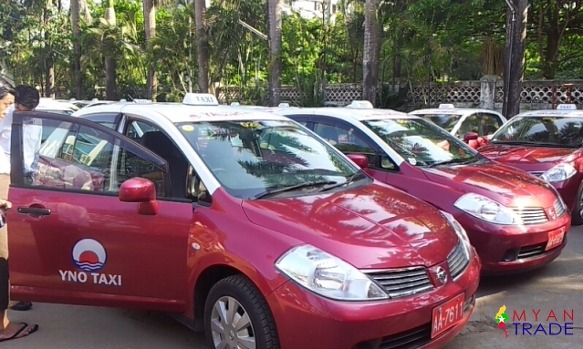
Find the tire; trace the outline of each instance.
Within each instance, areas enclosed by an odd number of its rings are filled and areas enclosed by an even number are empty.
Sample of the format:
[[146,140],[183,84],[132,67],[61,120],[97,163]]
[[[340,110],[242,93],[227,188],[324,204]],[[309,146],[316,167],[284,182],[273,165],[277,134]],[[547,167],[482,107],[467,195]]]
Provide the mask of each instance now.
[[572,213],[572,225],[582,225],[583,223],[583,182],[582,182],[579,187],[575,204]]
[[[262,349],[280,349],[275,323],[270,310],[265,300],[259,291],[250,280],[240,275],[234,275],[218,281],[211,289],[205,302],[204,317],[204,327],[208,348],[216,348],[235,349],[239,348]],[[243,319],[248,315],[248,321],[243,321],[244,326],[239,326],[237,332],[232,324]],[[227,320],[230,306],[237,311],[234,315],[236,320],[231,319]]]

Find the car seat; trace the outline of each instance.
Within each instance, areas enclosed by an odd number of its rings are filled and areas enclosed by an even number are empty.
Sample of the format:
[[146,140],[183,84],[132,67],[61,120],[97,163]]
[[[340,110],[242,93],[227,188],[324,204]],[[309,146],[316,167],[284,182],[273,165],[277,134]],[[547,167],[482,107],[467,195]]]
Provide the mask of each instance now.
[[186,181],[189,163],[178,147],[161,131],[151,131],[145,133],[141,138],[141,142],[144,146],[158,155],[167,161],[169,169],[169,175],[171,187],[171,194],[173,197],[184,198],[186,197]]

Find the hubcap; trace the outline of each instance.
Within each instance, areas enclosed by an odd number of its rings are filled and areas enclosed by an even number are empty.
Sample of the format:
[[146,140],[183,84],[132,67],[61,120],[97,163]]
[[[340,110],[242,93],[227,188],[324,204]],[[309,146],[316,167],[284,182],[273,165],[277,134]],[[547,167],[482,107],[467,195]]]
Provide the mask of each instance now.
[[583,217],[583,195],[581,195],[579,199],[580,200],[579,205],[579,214],[582,219]]
[[256,340],[253,325],[246,310],[236,299],[228,296],[224,296],[217,300],[213,306],[211,317],[211,328],[213,343],[215,348],[228,349],[256,349]]

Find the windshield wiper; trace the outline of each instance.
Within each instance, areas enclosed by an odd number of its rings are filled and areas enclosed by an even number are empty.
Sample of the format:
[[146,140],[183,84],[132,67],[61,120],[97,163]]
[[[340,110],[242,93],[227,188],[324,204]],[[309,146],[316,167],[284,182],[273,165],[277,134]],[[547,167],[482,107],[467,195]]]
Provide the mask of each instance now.
[[426,167],[430,168],[443,165],[454,164],[467,164],[478,160],[477,156],[470,158],[456,158],[448,160],[437,162],[429,165]]
[[285,192],[289,192],[306,188],[311,188],[320,187],[328,185],[335,185],[339,183],[332,181],[318,181],[316,182],[312,182],[302,183],[286,187],[272,189],[268,189],[263,192],[250,197],[251,200],[259,199],[271,196]]
[[328,191],[332,189],[340,187],[349,185],[355,181],[356,181],[358,177],[365,177],[366,179],[366,176],[363,172],[359,171],[357,172],[356,172],[351,175],[347,176],[346,181],[339,183],[335,183],[331,185],[325,187],[320,190],[321,192]]

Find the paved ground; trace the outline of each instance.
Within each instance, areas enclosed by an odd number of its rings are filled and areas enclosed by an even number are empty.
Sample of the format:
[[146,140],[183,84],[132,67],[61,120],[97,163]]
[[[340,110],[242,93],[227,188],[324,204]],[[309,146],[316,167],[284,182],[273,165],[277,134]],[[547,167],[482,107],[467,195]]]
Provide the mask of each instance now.
[[[568,349],[581,348],[583,341],[583,303],[580,298],[583,291],[583,228],[571,229],[568,244],[563,254],[554,262],[542,269],[525,275],[501,278],[484,279],[481,284],[477,302],[478,306],[469,325],[446,349],[488,348]],[[103,308],[41,304],[35,304],[34,310],[27,312],[10,312],[13,321],[36,321],[40,326],[39,332],[27,338],[1,343],[1,349],[28,349],[32,348],[53,349],[131,349],[135,348],[146,349],[162,348],[185,349],[203,349],[203,335],[194,333],[171,319],[159,314],[145,312]],[[540,315],[546,312],[544,322],[550,310],[573,309],[575,315],[573,336],[562,336],[547,337],[538,335],[534,337],[516,336],[511,331],[509,339],[505,339],[502,332],[496,328],[492,319],[501,305],[505,305],[510,309],[524,309],[528,311],[541,309]]]

